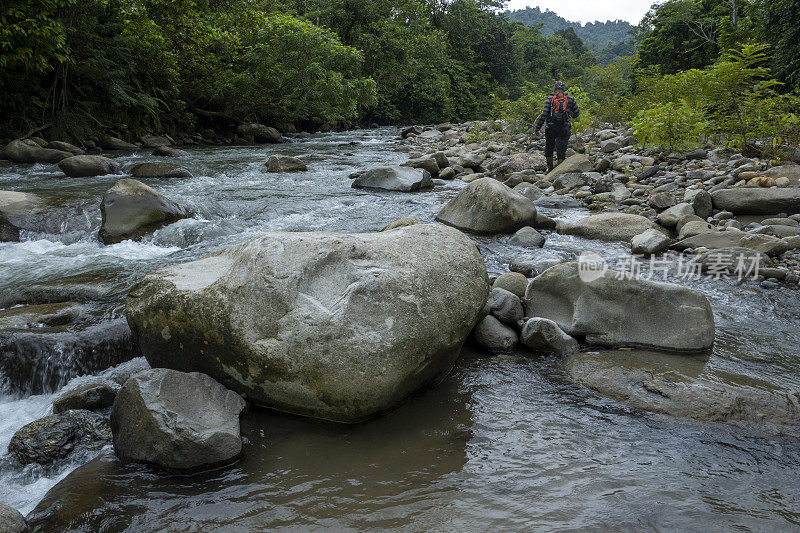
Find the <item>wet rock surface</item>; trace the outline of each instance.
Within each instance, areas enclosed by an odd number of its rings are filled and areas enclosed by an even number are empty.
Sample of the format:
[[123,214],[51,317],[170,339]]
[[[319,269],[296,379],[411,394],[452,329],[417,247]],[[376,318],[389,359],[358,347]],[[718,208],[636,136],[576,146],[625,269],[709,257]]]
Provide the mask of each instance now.
[[34,463],[46,465],[68,457],[75,450],[97,450],[111,442],[111,433],[107,417],[93,412],[81,410],[68,410],[57,414],[50,415],[27,425],[14,434],[9,444],[9,452],[23,465]]

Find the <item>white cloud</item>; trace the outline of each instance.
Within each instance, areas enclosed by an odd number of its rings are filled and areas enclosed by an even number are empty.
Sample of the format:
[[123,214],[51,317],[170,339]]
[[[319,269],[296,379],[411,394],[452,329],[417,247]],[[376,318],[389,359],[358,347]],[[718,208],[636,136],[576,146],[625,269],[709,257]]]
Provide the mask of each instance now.
[[509,10],[523,9],[528,6],[533,7],[537,6],[543,11],[548,9],[570,21],[587,22],[622,19],[636,25],[647,11],[654,0],[513,0],[509,0],[508,5]]

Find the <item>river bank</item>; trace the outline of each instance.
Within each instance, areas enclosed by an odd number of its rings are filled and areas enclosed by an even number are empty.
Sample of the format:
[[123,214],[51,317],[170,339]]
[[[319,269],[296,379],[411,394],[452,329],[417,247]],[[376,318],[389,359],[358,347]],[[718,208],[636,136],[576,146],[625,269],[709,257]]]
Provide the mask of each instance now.
[[[798,461],[795,439],[777,432],[644,414],[640,409],[661,412],[650,404],[627,405],[586,390],[557,356],[533,356],[517,348],[491,357],[484,348],[466,350],[447,380],[385,417],[351,428],[329,427],[257,410],[243,418],[244,458],[231,469],[202,475],[187,483],[135,466],[122,470],[107,454],[61,483],[31,518],[39,523],[69,529],[115,516],[119,527],[153,524],[168,528],[175,511],[198,527],[307,525],[313,527],[481,528],[512,524],[563,527],[610,524],[690,525],[697,522],[759,525],[792,523],[797,492],[778,473],[793,470]],[[398,143],[395,130],[323,134],[283,145],[187,150],[189,157],[180,160],[193,179],[146,178],[148,184],[192,209],[195,215],[155,230],[137,242],[99,245],[100,197],[121,175],[73,179],[46,165],[8,167],[2,173],[3,189],[54,196],[49,229],[23,230],[21,242],[4,244],[3,294],[19,305],[35,291],[39,298],[79,300],[93,317],[67,323],[67,330],[123,317],[121,300],[132,283],[157,266],[186,262],[267,230],[373,232],[398,219],[412,217],[428,223],[471,182],[501,166],[491,164],[519,149],[533,149],[534,166],[543,163],[535,141],[488,138],[472,145],[467,141],[478,134],[458,125],[451,140],[446,131]],[[709,276],[683,281],[673,269],[667,280],[697,288],[710,300],[718,329],[713,353],[693,358],[689,368],[670,368],[675,359],[667,360],[666,373],[674,382],[678,374],[688,379],[792,395],[798,391],[796,295],[791,287],[792,254],[774,268],[787,270],[776,289],[750,280],[743,285]],[[586,235],[541,229],[545,246],[531,249],[504,235],[472,234],[492,279],[512,269],[520,271],[575,258],[587,250],[610,260],[630,256],[630,245],[591,239]],[[564,227],[578,225],[589,213],[584,202],[648,214],[649,199],[663,191],[621,169],[600,174],[601,178],[628,177],[624,185],[641,204],[623,205],[591,186],[602,181],[584,169],[573,179],[587,183],[559,189],[539,171],[509,166],[507,178],[536,183],[551,206],[539,204],[539,211]],[[424,154],[445,151],[449,169],[467,179],[435,179],[433,189],[410,193],[351,188],[350,175]],[[306,172],[268,174],[261,167],[275,154],[298,156],[310,167]],[[56,381],[40,390],[55,391],[81,370],[80,353],[74,352]],[[771,474],[768,481],[739,466],[755,455]],[[160,161],[159,157],[135,153],[118,158],[123,170],[139,163]],[[670,170],[659,168],[655,181],[688,171],[685,158]],[[672,516],[647,510],[655,494],[665,500]],[[10,502],[27,512],[43,495]],[[534,509],[526,499],[531,490],[541,491],[544,503]],[[686,486],[700,495],[691,510],[684,507]],[[75,496],[97,482],[82,507],[75,507]],[[677,181],[673,199],[685,199],[686,183]],[[236,506],[236,512],[218,514],[212,510],[221,503]],[[7,430],[11,433],[39,414],[28,414]],[[566,490],[573,496],[571,506],[552,496]],[[33,392],[33,386],[14,393],[18,399]],[[763,500],[764,493],[781,494],[781,500]],[[44,415],[50,402],[36,399]],[[302,466],[309,456],[321,458],[312,465]],[[623,463],[631,476],[618,477]],[[327,506],[330,497],[337,500],[336,511]],[[53,483],[28,475],[47,488]],[[580,513],[566,513],[580,501]],[[628,172],[640,171],[632,160]],[[739,452],[725,446],[736,441]],[[113,494],[104,504],[97,498]]]

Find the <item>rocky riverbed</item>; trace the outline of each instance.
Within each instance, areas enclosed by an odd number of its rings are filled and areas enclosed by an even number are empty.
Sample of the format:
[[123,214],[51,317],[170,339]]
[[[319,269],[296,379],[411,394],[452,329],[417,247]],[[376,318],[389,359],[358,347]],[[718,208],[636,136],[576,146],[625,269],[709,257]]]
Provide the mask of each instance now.
[[[793,525],[800,496],[787,473],[800,466],[797,296],[800,223],[798,165],[775,165],[714,148],[671,154],[636,148],[630,130],[611,126],[574,137],[569,160],[548,175],[539,140],[500,131],[491,123],[294,136],[282,144],[186,150],[173,165],[164,155],[175,148],[116,146],[123,151],[81,155],[65,144],[39,143],[41,163],[11,163],[0,169],[4,240],[0,262],[2,411],[14,414],[0,430],[3,449],[0,498],[43,528],[170,528],[175,516],[195,527],[391,527],[433,529],[511,527],[697,527],[699,523],[760,528]],[[389,414],[355,426],[328,425],[253,408],[241,416],[237,392],[255,405],[318,418],[351,422]],[[220,380],[198,404],[184,401],[197,379]],[[197,453],[222,469],[174,478],[172,470],[197,469]],[[151,416],[153,452],[129,430]],[[127,377],[150,365],[183,370]],[[113,400],[127,379],[125,402]],[[653,511],[652,498],[662,499],[664,512]],[[540,494],[538,507],[526,500],[533,490]],[[755,457],[763,475],[745,465]],[[158,422],[177,416],[178,426]]]

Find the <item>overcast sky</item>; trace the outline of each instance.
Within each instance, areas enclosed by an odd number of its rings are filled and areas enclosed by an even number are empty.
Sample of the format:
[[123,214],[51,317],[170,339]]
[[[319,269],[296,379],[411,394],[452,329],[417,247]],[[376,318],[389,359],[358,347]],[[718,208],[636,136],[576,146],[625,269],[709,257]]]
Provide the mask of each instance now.
[[622,19],[636,25],[647,11],[654,0],[508,0],[508,10],[523,9],[528,6],[533,7],[538,6],[542,11],[548,9],[570,21],[587,22]]

